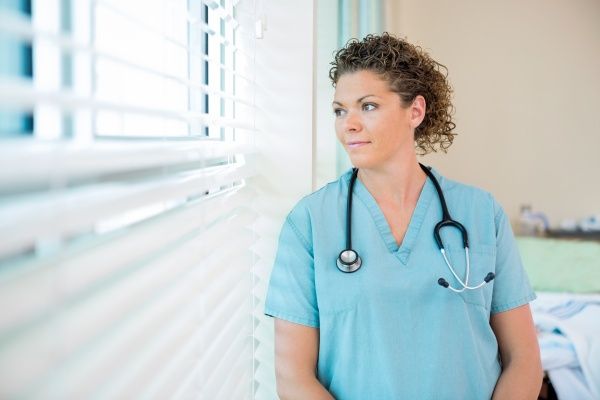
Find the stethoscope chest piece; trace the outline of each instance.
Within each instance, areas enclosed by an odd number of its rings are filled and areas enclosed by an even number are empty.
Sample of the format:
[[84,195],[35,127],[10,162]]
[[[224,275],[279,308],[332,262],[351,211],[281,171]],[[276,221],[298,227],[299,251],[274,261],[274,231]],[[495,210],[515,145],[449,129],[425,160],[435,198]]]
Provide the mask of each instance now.
[[354,250],[350,249],[347,249],[342,251],[338,257],[337,262],[337,266],[340,271],[347,273],[355,272],[360,268],[362,264],[362,260]]

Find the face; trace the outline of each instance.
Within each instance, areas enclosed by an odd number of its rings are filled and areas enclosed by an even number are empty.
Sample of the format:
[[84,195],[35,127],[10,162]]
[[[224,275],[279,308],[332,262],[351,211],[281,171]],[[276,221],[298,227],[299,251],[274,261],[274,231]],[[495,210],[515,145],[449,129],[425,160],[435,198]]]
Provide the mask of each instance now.
[[388,164],[392,164],[397,160],[414,152],[414,130],[423,120],[425,108],[423,96],[417,96],[411,105],[403,105],[399,95],[391,91],[388,83],[375,73],[364,70],[342,75],[336,85],[333,107],[335,118],[335,127],[337,137],[348,153],[352,163],[355,167],[376,169],[383,168]]

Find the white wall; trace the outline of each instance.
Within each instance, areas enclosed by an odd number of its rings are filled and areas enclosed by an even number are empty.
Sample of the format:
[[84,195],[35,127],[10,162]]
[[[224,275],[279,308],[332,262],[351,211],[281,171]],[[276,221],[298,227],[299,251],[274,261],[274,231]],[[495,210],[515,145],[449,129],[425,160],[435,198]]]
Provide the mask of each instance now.
[[600,125],[597,118],[600,105],[600,4],[597,0],[580,0],[572,1],[548,0],[485,2],[466,0],[447,2],[432,1],[399,0],[388,2],[387,24],[389,30],[428,50],[435,59],[448,67],[450,80],[455,90],[454,101],[458,136],[446,155],[442,153],[424,157],[424,162],[435,165],[447,176],[482,187],[493,192],[513,219],[517,216],[520,204],[527,203],[548,214],[553,225],[567,217],[581,218],[592,213],[600,213]]

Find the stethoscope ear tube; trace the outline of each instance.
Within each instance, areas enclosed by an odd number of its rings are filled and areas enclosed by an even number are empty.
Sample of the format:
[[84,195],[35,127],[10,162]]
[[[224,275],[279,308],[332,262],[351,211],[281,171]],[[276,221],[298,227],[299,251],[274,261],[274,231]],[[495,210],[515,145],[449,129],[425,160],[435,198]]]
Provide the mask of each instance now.
[[[469,286],[470,259],[469,254],[469,248],[468,233],[465,227],[457,221],[452,219],[448,210],[442,190],[437,180],[429,168],[419,163],[422,169],[428,176],[434,184],[441,204],[442,212],[442,220],[435,225],[434,232],[434,238],[450,271],[462,287],[461,289],[455,289],[443,278],[438,278],[438,284],[444,288],[447,288],[457,293],[467,290],[474,290],[479,288],[488,283],[495,278],[494,273],[490,272],[485,277],[483,282],[476,286]],[[466,276],[464,282],[460,279],[452,267],[446,255],[442,239],[440,233],[441,229],[450,226],[454,227],[460,230],[463,242],[463,248],[465,249],[466,261]]]
[[440,250],[444,248],[440,233],[441,228],[449,226],[455,227],[461,231],[461,235],[463,240],[463,248],[469,247],[468,240],[468,234],[466,229],[463,225],[456,221],[450,219],[446,220],[443,220],[437,223],[434,229],[434,237],[437,244]]

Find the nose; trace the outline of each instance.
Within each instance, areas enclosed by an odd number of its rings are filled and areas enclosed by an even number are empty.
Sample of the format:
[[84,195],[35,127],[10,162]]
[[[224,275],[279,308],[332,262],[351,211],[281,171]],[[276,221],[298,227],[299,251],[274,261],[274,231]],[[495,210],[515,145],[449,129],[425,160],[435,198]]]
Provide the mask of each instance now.
[[347,132],[356,132],[360,130],[362,126],[362,123],[360,117],[357,113],[350,111],[349,111],[344,119],[344,131]]

